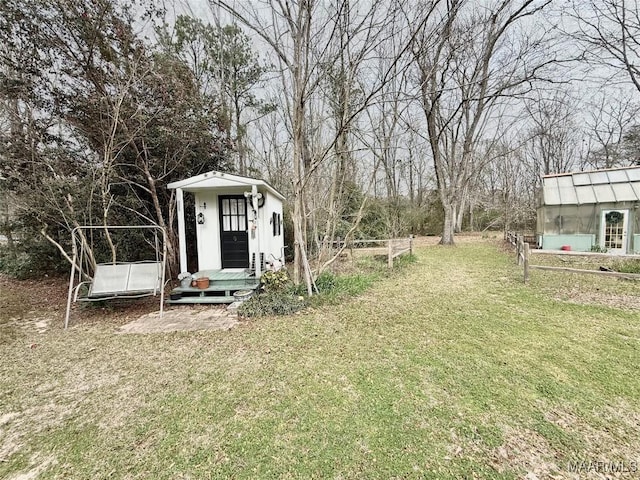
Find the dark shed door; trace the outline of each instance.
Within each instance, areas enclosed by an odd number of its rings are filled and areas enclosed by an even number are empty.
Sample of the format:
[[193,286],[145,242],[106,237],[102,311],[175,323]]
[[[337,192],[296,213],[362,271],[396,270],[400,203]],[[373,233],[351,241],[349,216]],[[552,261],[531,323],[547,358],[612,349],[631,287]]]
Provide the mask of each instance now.
[[249,265],[249,260],[247,216],[246,201],[244,196],[220,196],[219,201],[221,240],[221,260],[222,268],[247,268]]

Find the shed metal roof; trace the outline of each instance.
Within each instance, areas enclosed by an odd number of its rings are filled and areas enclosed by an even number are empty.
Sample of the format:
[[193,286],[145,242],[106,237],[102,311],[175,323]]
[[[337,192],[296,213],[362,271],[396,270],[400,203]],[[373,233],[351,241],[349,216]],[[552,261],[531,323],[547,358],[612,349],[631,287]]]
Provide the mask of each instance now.
[[632,167],[553,175],[543,176],[543,205],[576,205],[600,203],[607,203],[640,201],[640,166]]

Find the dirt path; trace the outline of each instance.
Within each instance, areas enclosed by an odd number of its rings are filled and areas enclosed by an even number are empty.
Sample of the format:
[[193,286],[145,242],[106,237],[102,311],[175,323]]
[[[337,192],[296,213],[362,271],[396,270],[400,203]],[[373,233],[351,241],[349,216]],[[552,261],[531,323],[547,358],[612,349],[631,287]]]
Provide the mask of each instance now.
[[145,314],[135,320],[120,327],[117,333],[162,333],[178,331],[213,330],[228,330],[238,325],[239,321],[236,313],[227,312],[226,306],[209,305],[211,306],[181,306],[166,310],[162,316],[157,312]]
[[[178,331],[213,330],[228,330],[238,324],[237,314],[226,311],[226,305],[191,305],[166,307],[161,319],[159,313],[158,297],[150,297],[141,299],[105,302],[89,304],[73,304],[69,329],[81,328],[93,325],[108,326],[113,327],[115,333],[162,333]],[[65,278],[47,278],[36,281],[32,280],[18,281],[0,275],[0,344],[13,342],[22,332],[45,333],[51,330],[59,330],[63,328],[68,284]]]

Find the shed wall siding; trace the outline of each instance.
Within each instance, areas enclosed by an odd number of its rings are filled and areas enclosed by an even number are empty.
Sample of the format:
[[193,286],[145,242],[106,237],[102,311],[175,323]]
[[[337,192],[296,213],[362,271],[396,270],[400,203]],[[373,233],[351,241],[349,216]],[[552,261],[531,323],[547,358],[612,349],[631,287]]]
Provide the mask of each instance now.
[[261,241],[261,249],[265,254],[265,261],[270,262],[281,257],[284,244],[284,230],[282,225],[280,236],[273,236],[273,230],[272,217],[273,213],[279,214],[282,220],[283,210],[282,202],[274,196],[267,192],[264,206],[259,209],[259,224],[262,232]]
[[[196,224],[198,256],[198,270],[217,270],[222,268],[221,261],[220,229],[219,220],[219,197],[226,195],[243,195],[245,191],[250,191],[250,187],[238,188],[221,188],[214,191],[199,191],[195,193],[195,214],[203,213],[205,217],[205,223],[201,225]],[[269,192],[261,191],[265,198],[265,203],[258,211],[258,217],[257,228],[260,232],[252,232],[251,223],[253,212],[248,201],[247,210],[249,225],[249,262],[253,254],[257,254],[258,250],[264,254],[265,262],[280,258],[284,242],[284,231],[278,236],[274,236],[271,220],[274,212],[278,213],[282,218],[283,209],[282,202],[274,195]]]
[[[198,256],[198,270],[221,269],[220,248],[220,236],[219,219],[218,196],[216,193],[205,191],[195,193],[195,208],[196,218],[199,213],[203,213],[205,218],[205,223],[201,225],[196,224]],[[206,208],[203,207],[206,202]]]

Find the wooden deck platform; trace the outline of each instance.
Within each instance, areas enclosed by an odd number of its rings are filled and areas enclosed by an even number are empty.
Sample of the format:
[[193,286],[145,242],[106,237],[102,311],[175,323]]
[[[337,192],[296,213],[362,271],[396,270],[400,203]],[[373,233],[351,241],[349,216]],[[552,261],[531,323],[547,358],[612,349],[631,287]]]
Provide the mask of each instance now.
[[197,272],[193,274],[193,278],[207,277],[210,281],[208,288],[202,289],[195,287],[177,287],[171,291],[166,303],[173,304],[221,304],[234,302],[234,292],[245,290],[256,290],[259,286],[259,279],[256,279],[255,274],[241,269],[233,269],[229,270],[209,270]]

